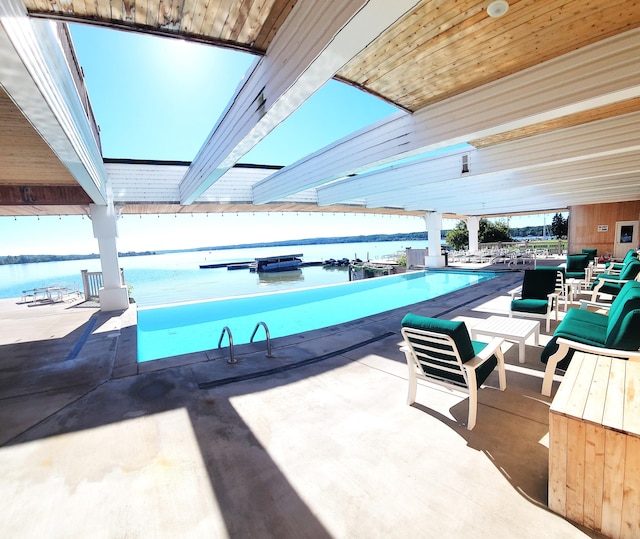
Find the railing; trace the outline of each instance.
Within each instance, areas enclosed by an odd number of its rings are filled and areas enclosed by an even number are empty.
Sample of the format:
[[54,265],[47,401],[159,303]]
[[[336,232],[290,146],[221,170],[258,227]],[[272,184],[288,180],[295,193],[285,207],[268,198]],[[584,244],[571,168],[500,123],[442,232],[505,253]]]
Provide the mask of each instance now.
[[253,343],[253,340],[258,330],[261,326],[264,327],[266,336],[267,346],[267,352],[264,357],[271,358],[275,357],[272,355],[271,348],[270,333],[268,327],[264,321],[259,321],[254,330],[250,339],[250,343]]
[[[223,327],[218,343],[218,348],[220,350],[225,334],[228,336],[230,357],[227,361],[228,364],[236,364],[237,360],[235,357],[232,333],[228,325]],[[259,328],[262,326],[265,330],[267,345],[267,352],[264,357],[271,358],[276,357],[272,355],[271,348],[270,333],[268,327],[265,322],[260,321],[256,326],[250,338],[250,343],[253,343],[254,338]]]
[[[87,270],[81,270],[82,279],[85,301],[92,299],[97,299],[99,296],[99,291],[103,286],[103,277],[102,272],[90,272]],[[120,272],[121,285],[125,285],[124,271],[121,267]]]
[[230,329],[226,325],[222,331],[218,344],[218,348],[220,348],[225,334],[225,332],[228,336],[230,352],[230,357],[227,363],[229,364],[233,364],[237,363],[237,359],[235,359],[234,354],[234,348],[232,334]]

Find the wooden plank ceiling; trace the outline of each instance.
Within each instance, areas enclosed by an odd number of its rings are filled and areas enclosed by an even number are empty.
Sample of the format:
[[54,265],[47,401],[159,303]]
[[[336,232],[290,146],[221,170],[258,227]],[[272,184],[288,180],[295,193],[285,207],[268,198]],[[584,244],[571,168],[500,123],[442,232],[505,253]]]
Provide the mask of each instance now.
[[[487,0],[424,0],[405,16],[396,22],[337,72],[337,78],[379,96],[409,111],[415,111],[599,41],[640,26],[640,2],[625,0],[510,0],[508,17],[494,18],[486,16]],[[103,25],[190,39],[261,54],[265,52],[286,18],[295,7],[296,0],[210,0],[206,2],[194,0],[94,0],[85,2],[68,0],[23,0],[30,15]],[[0,131],[0,186],[17,185],[74,185],[73,179],[55,163],[25,126],[13,126],[24,139],[20,149],[4,143],[14,135],[5,133],[5,116],[1,117],[4,126]],[[471,142],[481,147],[639,110],[640,102],[636,99],[580,114]],[[6,121],[15,123],[7,95],[0,93],[0,114],[9,115]],[[20,152],[21,166],[17,166],[16,152]]]
[[24,0],[30,14],[103,24],[111,26],[173,36],[178,36],[223,46],[238,48],[256,53],[264,53],[282,24],[296,4],[296,0],[210,0],[205,2],[194,0],[175,0],[168,2],[164,0],[96,0],[81,2],[69,0]]

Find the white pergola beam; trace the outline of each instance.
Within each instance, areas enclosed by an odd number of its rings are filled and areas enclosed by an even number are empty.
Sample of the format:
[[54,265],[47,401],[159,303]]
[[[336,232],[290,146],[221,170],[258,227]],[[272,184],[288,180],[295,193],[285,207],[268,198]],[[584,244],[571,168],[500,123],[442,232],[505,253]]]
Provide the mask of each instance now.
[[342,67],[370,43],[383,31],[418,4],[419,0],[397,0],[391,4],[384,0],[347,0],[340,2],[329,0],[299,0],[266,53],[238,91],[191,165],[180,185],[181,204],[190,204],[320,88]]
[[407,190],[404,195],[410,200],[412,188],[426,186],[430,189],[444,183],[464,178],[468,181],[482,182],[484,178],[522,171],[541,169],[569,164],[579,165],[584,160],[592,162],[594,158],[601,158],[634,152],[640,149],[640,131],[637,126],[640,122],[640,112],[590,123],[494,146],[489,148],[467,152],[470,172],[462,173],[461,159],[459,155],[410,163],[343,180],[317,189],[319,205],[326,205],[352,199],[365,193],[368,201],[375,199],[375,195],[384,195],[377,198],[386,198],[386,193]]
[[640,176],[640,166],[633,152],[622,156],[617,156],[584,162],[569,166],[554,167],[510,174],[500,174],[475,183],[472,179],[460,178],[431,185],[418,187],[403,191],[397,191],[370,196],[367,200],[367,207],[373,208],[391,205],[413,210],[437,207],[442,211],[451,211],[450,207],[445,208],[437,204],[454,200],[459,202],[468,200],[484,202],[502,194],[511,198],[513,205],[522,201],[513,190],[523,188],[532,188],[539,194],[552,193],[567,183],[574,192],[585,192],[592,186],[607,186],[613,188],[621,183],[625,183],[629,176],[636,179]]
[[380,164],[546,121],[639,96],[640,92],[640,28],[605,40],[425,108],[411,115],[400,115],[349,137],[285,168],[254,186],[254,204],[266,203],[279,197],[322,184]]
[[95,140],[66,59],[57,35],[55,22],[29,18],[23,3],[19,0],[3,0],[0,4],[0,83],[17,106],[95,204],[103,205],[107,204],[106,172],[104,168],[100,150]]
[[500,189],[490,189],[485,196],[480,195],[470,196],[458,195],[454,192],[441,193],[433,196],[425,197],[424,203],[409,203],[404,206],[404,210],[416,210],[425,207],[435,207],[442,211],[446,208],[447,212],[459,213],[472,212],[476,210],[491,208],[500,202],[511,204],[512,209],[516,200],[519,209],[523,204],[533,204],[542,209],[550,205],[555,207],[561,202],[565,204],[588,203],[599,203],[604,196],[615,195],[627,200],[633,200],[640,197],[640,185],[637,181],[638,173],[632,173],[616,178],[615,185],[607,181],[598,180],[590,182],[578,181],[562,181],[549,184],[542,188],[533,184],[521,186],[507,187]]

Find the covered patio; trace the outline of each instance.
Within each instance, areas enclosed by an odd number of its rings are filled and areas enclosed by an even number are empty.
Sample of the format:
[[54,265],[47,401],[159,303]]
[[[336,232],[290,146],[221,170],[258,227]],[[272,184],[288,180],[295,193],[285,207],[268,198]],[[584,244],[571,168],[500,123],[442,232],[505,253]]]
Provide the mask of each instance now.
[[[549,398],[540,395],[543,370],[539,347],[527,342],[525,364],[518,363],[518,346],[504,343],[508,389],[498,392],[496,372],[479,395],[478,423],[473,431],[466,430],[467,400],[435,386],[419,385],[417,404],[406,406],[407,369],[400,345],[399,321],[407,311],[465,321],[469,327],[490,316],[507,314],[510,289],[520,283],[522,272],[506,272],[498,278],[443,297],[340,326],[274,341],[274,361],[264,358],[264,343],[239,347],[237,365],[228,365],[226,348],[141,364],[129,372],[136,353],[133,312],[102,313],[90,305],[58,303],[33,307],[6,300],[0,302],[1,351],[13,361],[4,365],[1,383],[0,492],[8,501],[0,519],[3,536],[73,536],[218,537],[515,537],[600,537],[552,513],[547,507]],[[302,361],[305,366],[250,379],[262,370]],[[228,377],[240,375],[247,379],[228,384]]]

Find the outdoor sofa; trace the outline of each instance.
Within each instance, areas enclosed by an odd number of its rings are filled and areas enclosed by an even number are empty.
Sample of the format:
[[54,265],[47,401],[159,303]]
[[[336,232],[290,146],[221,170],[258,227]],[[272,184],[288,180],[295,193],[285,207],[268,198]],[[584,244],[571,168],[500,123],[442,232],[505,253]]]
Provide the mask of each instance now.
[[640,354],[637,353],[640,348],[640,282],[630,281],[623,286],[621,291],[610,305],[595,304],[601,309],[608,309],[608,315],[588,310],[588,306],[594,304],[585,301],[581,302],[581,308],[570,309],[556,329],[551,339],[542,351],[541,360],[546,366],[542,390],[543,395],[550,395],[553,378],[556,369],[566,370],[576,349],[598,354],[628,358],[637,356],[640,360]]

